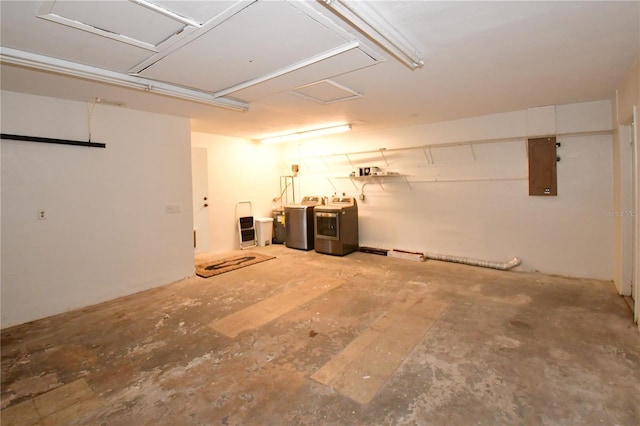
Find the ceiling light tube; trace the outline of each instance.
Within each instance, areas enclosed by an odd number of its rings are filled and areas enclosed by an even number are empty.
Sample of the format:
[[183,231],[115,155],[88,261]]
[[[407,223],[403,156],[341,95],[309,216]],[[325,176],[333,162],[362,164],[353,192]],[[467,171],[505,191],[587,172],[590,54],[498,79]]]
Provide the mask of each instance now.
[[344,125],[341,125],[302,131],[271,137],[265,138],[260,141],[263,143],[280,143],[312,138],[350,131],[352,127],[349,123]]
[[15,65],[101,82],[165,95],[176,98],[188,100],[238,111],[244,111],[248,110],[249,105],[244,102],[216,97],[209,93],[126,74],[116,72],[31,53],[9,48],[1,47],[0,52],[0,62]]
[[163,15],[169,18],[184,24],[198,28],[203,26],[202,24],[194,20],[187,18],[172,11],[163,7],[157,5],[149,1],[145,0],[128,0],[131,2],[137,4],[150,10]]
[[152,44],[133,38],[124,35],[109,31],[90,25],[58,15],[51,13],[38,15],[38,18],[53,22],[73,28],[93,34],[137,47],[156,53],[159,51],[156,46]]
[[394,30],[380,17],[363,2],[352,1],[348,2],[341,0],[318,0],[339,16],[395,57],[411,69],[414,70],[423,66],[424,62],[419,53],[408,41]]

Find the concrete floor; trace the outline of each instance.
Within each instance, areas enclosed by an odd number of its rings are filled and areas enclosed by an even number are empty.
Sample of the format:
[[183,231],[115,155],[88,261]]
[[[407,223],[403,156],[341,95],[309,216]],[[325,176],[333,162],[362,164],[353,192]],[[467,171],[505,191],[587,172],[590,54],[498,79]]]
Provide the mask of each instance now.
[[[277,258],[207,279],[195,277],[174,284],[2,331],[2,425],[88,424],[93,425],[371,425],[467,425],[471,424],[640,425],[640,336],[627,306],[610,282],[564,278],[535,273],[505,272],[434,261],[420,262],[361,253],[335,257],[274,246],[253,249]],[[231,317],[236,331],[227,331]]]

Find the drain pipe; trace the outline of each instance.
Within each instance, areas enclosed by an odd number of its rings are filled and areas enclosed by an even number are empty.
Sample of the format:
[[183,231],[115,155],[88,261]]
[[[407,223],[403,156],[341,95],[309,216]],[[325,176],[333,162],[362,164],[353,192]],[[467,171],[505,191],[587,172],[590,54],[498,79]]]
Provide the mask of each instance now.
[[508,262],[504,263],[474,259],[470,258],[430,253],[425,253],[425,256],[430,259],[464,264],[500,270],[510,270],[521,264],[521,260],[519,257],[515,257]]

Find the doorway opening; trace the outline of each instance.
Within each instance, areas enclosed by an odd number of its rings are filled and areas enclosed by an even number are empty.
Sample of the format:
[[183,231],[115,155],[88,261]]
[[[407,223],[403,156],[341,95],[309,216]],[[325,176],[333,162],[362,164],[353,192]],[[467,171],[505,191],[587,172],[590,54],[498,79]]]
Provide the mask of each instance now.
[[193,211],[194,245],[194,254],[208,253],[210,245],[209,218],[209,205],[211,204],[208,193],[208,152],[207,148],[193,147],[191,151],[192,173],[192,191]]

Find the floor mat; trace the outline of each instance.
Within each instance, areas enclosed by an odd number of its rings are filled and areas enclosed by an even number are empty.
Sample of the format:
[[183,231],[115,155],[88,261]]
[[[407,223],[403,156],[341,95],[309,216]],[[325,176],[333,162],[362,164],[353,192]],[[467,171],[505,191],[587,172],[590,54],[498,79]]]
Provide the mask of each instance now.
[[204,262],[196,265],[196,274],[204,278],[207,278],[227,272],[238,269],[275,258],[276,257],[253,252],[246,252],[236,256]]

